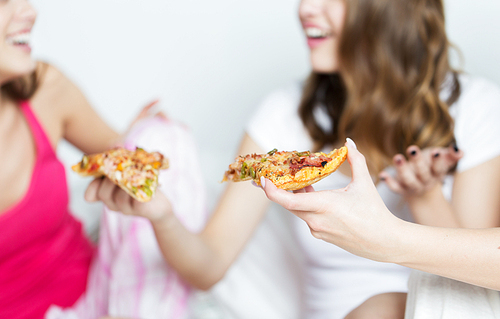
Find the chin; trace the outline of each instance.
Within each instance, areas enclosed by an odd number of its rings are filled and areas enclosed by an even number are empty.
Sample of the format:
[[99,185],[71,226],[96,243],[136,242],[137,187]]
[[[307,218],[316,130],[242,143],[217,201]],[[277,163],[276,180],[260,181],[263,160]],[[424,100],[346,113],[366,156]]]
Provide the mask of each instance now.
[[37,66],[37,62],[34,60],[31,60],[27,61],[20,61],[17,63],[13,63],[8,65],[8,67],[1,67],[0,65],[0,73],[4,75],[3,77],[8,79],[11,80],[28,75],[35,71]]
[[313,71],[317,73],[328,74],[338,73],[338,66],[336,62],[329,59],[317,58],[313,56],[311,56],[311,66]]
[[331,74],[338,73],[338,68],[330,66],[316,65],[312,65],[312,69],[315,73],[326,74]]

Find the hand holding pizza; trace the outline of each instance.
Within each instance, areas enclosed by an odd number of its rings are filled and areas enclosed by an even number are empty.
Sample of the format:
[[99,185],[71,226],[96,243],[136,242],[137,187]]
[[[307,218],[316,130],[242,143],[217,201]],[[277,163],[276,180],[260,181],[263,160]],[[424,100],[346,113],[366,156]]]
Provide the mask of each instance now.
[[153,222],[161,219],[169,214],[172,210],[169,202],[163,194],[157,194],[158,182],[158,177],[160,170],[167,169],[169,165],[168,159],[158,152],[148,152],[140,148],[133,151],[122,148],[115,148],[105,152],[83,156],[80,162],[72,166],[72,170],[83,176],[90,176],[96,178],[88,187],[85,194],[86,201],[102,201],[109,209],[129,215],[134,215],[148,218]]
[[159,191],[157,191],[154,197],[148,202],[139,202],[132,197],[124,190],[117,185],[107,177],[98,178],[90,183],[85,193],[85,199],[90,202],[102,201],[109,209],[120,212],[127,215],[133,215],[143,217],[149,219],[152,223],[157,222],[172,214],[172,208],[169,201],[165,195]]
[[403,221],[397,218],[387,209],[379,195],[369,173],[364,156],[357,150],[355,144],[349,140],[346,144],[348,149],[347,159],[352,169],[353,178],[350,184],[342,189],[315,192],[311,187],[292,193],[279,189],[271,182],[262,178],[263,189],[269,199],[281,205],[305,221],[311,230],[313,236],[331,243],[360,256],[381,261],[389,255],[398,251],[397,243],[394,239],[397,230],[402,229],[401,225]]

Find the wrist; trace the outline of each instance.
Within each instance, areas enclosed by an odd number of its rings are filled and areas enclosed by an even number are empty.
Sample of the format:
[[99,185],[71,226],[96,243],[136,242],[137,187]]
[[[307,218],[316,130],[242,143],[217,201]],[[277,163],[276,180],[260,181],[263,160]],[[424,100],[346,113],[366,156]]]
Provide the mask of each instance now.
[[385,236],[385,242],[382,246],[379,261],[383,262],[399,264],[405,261],[409,252],[408,242],[409,234],[414,231],[413,226],[417,225],[403,220],[393,215],[393,217],[388,226],[384,232]]
[[174,230],[178,227],[177,223],[179,223],[179,222],[173,214],[164,214],[166,215],[156,218],[149,219],[153,229],[156,234],[172,234]]
[[444,196],[442,190],[442,184],[440,183],[435,183],[434,185],[422,193],[409,195],[405,196],[405,200],[407,201],[410,206],[418,206],[427,203],[432,202],[438,199],[444,198]]
[[162,193],[158,192],[153,200],[145,204],[147,205],[145,214],[144,215],[151,223],[155,227],[168,227],[176,218],[173,213],[173,210],[170,202]]
[[460,224],[454,213],[450,203],[443,194],[441,184],[436,184],[433,188],[421,195],[407,198],[407,202],[415,223],[423,225],[445,227],[459,227]]

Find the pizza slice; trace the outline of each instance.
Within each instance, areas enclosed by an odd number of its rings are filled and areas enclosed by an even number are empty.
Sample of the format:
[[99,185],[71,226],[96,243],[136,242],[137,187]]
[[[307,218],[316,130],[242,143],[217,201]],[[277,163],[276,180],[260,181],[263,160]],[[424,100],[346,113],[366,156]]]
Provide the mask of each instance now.
[[333,173],[347,158],[347,147],[343,147],[336,149],[327,154],[322,152],[312,153],[308,151],[303,152],[291,151],[278,151],[275,149],[265,154],[252,154],[237,157],[225,173],[223,181],[232,181],[237,182],[241,181],[252,180],[260,186],[260,177],[262,176],[268,179],[279,188],[286,190],[297,190],[313,184]]
[[77,172],[80,176],[87,176],[96,177],[105,176],[127,192],[131,196],[135,199],[141,202],[148,202],[154,195],[158,185],[158,180],[159,170],[168,168],[168,160],[160,152],[147,152],[141,148],[131,151],[124,148],[115,148],[105,152],[91,155],[84,155],[80,162],[72,166],[73,171]]

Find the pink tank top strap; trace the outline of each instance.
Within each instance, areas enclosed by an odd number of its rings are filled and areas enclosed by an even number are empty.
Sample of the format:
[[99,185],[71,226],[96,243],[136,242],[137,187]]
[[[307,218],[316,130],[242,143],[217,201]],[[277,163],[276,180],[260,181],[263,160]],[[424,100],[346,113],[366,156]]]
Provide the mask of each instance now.
[[30,105],[29,101],[20,101],[20,107],[31,129],[33,136],[35,140],[35,144],[37,149],[37,157],[41,159],[46,155],[55,155],[55,151],[53,149],[49,139],[37,118],[33,112]]

